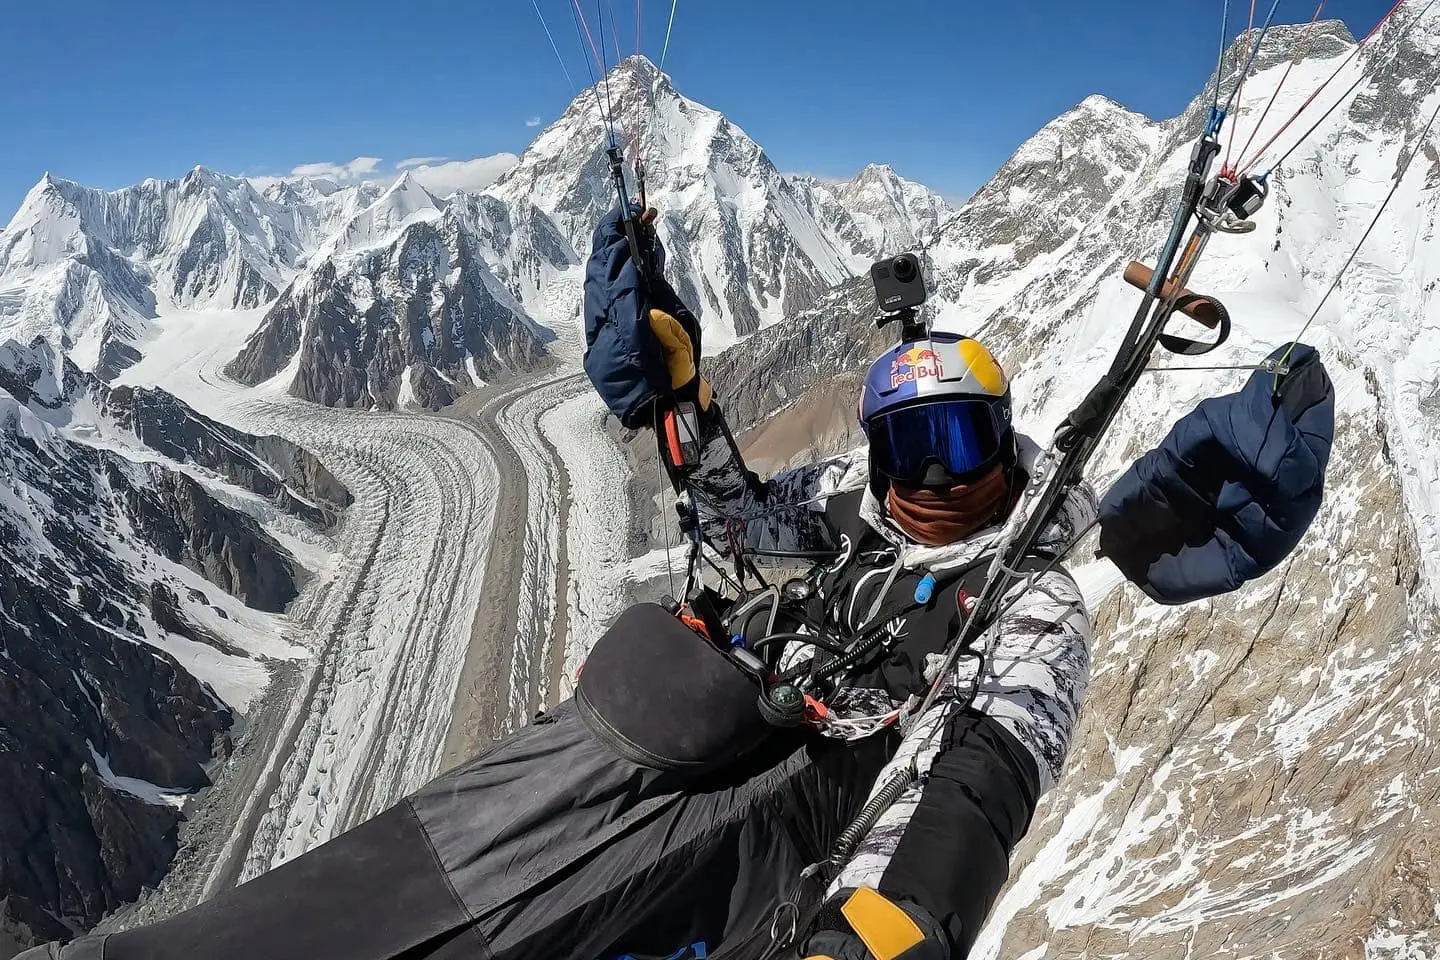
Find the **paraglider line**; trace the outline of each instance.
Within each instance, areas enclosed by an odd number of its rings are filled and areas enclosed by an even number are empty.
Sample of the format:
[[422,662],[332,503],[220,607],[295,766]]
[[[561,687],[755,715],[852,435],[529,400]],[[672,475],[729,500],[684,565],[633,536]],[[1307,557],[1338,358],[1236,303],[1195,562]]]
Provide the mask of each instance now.
[[[600,85],[595,75],[594,64],[589,55],[585,57],[597,103],[597,109],[600,114],[602,122],[606,127],[609,134],[609,142],[613,145],[614,141],[613,132],[613,125],[605,109],[605,105],[601,98]],[[580,35],[581,26],[584,25],[585,35],[589,35],[588,23],[579,8],[578,0],[572,0],[572,18],[575,23],[577,36],[580,40],[583,54],[585,46],[585,37]],[[590,45],[593,52],[594,46],[592,37]]]
[[538,0],[532,0],[532,4],[539,20],[565,76],[568,88],[573,90],[575,86],[566,66],[553,36],[549,29],[539,5]]
[[607,0],[607,5],[609,13],[612,37],[612,42],[616,56],[616,62],[618,66],[623,57],[620,47],[618,35],[618,29],[614,13],[613,4],[613,0]]
[[600,4],[600,0],[596,0],[597,20],[600,37],[599,42],[602,60],[602,72],[608,118],[609,143],[612,148],[616,145],[614,122],[614,110],[608,82],[608,63],[605,58],[604,47],[604,15]]
[[[579,6],[579,0],[572,0],[572,17],[575,21],[578,36],[583,25],[584,35],[581,42],[583,51],[587,39],[591,57],[587,59],[587,65],[600,65],[601,57],[597,49],[586,18]],[[596,80],[594,66],[590,66],[590,72],[593,84]]]
[[1219,108],[1220,89],[1224,66],[1224,61],[1227,50],[1228,19],[1230,0],[1225,0],[1223,7],[1219,52],[1215,77],[1214,94],[1212,104],[1212,118],[1218,114]]
[[[1255,39],[1245,66],[1241,73],[1236,86],[1227,101],[1224,112],[1228,114],[1233,106],[1237,105],[1246,82],[1260,50],[1264,38],[1273,21],[1280,0],[1274,0],[1266,20]],[[1221,176],[1231,173],[1230,160],[1234,137],[1227,137],[1225,157],[1221,169]],[[1255,4],[1256,0],[1251,1],[1251,29],[1253,29]]]
[[1236,163],[1237,167],[1243,167],[1245,155],[1253,143],[1285,85],[1297,61],[1303,58],[1309,44],[1313,30],[1324,7],[1327,0],[1320,0],[1295,55],[1288,62],[1286,68],[1244,146],[1239,152]]
[[672,0],[672,6],[667,27],[660,65],[661,72],[663,72],[668,54],[668,48],[670,44],[671,34],[673,27],[678,0]]
[[[1317,87],[1296,111],[1257,152],[1241,171],[1243,173],[1254,167],[1261,157],[1358,55],[1370,40],[1406,1],[1398,0],[1395,4],[1370,33],[1365,36],[1327,79]],[[1363,72],[1339,99],[1278,159],[1272,164],[1263,176],[1267,177],[1284,163],[1294,151],[1309,138],[1366,78]],[[1397,45],[1425,15],[1436,0],[1431,0],[1395,39]]]

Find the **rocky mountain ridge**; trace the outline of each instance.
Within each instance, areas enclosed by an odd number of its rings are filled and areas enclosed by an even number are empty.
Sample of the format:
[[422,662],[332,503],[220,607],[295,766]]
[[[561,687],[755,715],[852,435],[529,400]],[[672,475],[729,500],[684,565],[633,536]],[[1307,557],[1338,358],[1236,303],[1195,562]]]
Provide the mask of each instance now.
[[176,830],[187,795],[209,784],[208,766],[229,753],[234,709],[247,706],[256,661],[298,655],[281,637],[281,612],[306,573],[267,528],[274,509],[323,528],[333,524],[350,496],[310,454],[276,437],[257,438],[215,423],[161,390],[111,388],[39,339],[28,345],[0,343],[0,615],[0,805],[0,861],[4,883],[0,931],[19,941],[71,936],[159,881],[176,849]]
[[436,410],[501,373],[533,368],[545,355],[544,344],[553,338],[549,331],[535,325],[486,264],[479,239],[459,215],[432,209],[433,215],[412,220],[388,247],[372,249],[344,261],[331,259],[287,288],[226,372],[243,383],[258,384],[280,373],[296,361],[288,392],[295,396],[330,406],[390,409],[413,405]]
[[[620,63],[605,81],[606,107],[587,89],[499,180],[479,194],[430,195],[407,171],[384,187],[365,181],[345,186],[321,179],[282,180],[259,190],[249,181],[198,168],[178,181],[153,180],[108,193],[45,176],[0,236],[0,333],[24,342],[44,335],[83,369],[110,380],[140,358],[171,312],[268,309],[230,373],[252,385],[290,368],[284,389],[323,404],[437,407],[492,377],[532,369],[558,337],[566,353],[577,350],[581,273],[595,220],[616,202],[605,156],[611,110],[628,158],[638,149],[650,171],[648,200],[664,212],[659,229],[669,251],[672,282],[701,318],[710,343],[723,346],[798,310],[881,254],[924,243],[951,211],[942,198],[882,165],[870,165],[846,183],[827,183],[782,175],[755,142],[722,114],[682,96],[650,62],[638,56]],[[417,281],[422,247],[435,253]],[[450,254],[450,270],[441,269],[440,247]]]
[[44,335],[85,369],[109,379],[134,362],[160,313],[168,309],[247,309],[272,301],[312,248],[372,193],[370,185],[331,190],[323,183],[302,181],[258,191],[250,182],[197,167],[180,180],[149,180],[115,192],[100,191],[45,174],[0,235],[0,333],[23,343]]

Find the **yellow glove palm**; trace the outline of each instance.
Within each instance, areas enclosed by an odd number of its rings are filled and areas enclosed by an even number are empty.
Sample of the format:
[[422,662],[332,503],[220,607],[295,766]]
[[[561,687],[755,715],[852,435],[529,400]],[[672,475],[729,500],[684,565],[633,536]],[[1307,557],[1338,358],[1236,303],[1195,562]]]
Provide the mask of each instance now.
[[[696,380],[698,372],[693,344],[687,332],[678,320],[667,312],[651,308],[649,315],[650,326],[661,346],[673,390],[680,390]],[[700,378],[697,388],[698,400],[702,409],[708,409],[712,396],[712,389],[706,380]]]

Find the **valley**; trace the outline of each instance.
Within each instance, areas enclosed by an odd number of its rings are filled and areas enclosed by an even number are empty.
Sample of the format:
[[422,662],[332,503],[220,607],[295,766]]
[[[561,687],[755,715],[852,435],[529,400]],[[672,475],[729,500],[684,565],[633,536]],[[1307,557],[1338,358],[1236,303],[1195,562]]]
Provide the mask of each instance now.
[[[113,926],[165,915],[267,870],[357,824],[568,694],[584,653],[625,604],[669,589],[648,434],[626,441],[582,374],[581,283],[591,228],[610,203],[598,100],[581,95],[489,188],[440,198],[403,175],[387,185],[295,178],[263,186],[205,169],[108,193],[45,175],[0,237],[0,421],[17,463],[39,448],[68,477],[87,536],[59,537],[50,489],[17,476],[0,489],[0,520],[27,548],[0,564],[0,585],[26,591],[40,557],[75,623],[104,626],[114,649],[154,659],[190,766],[126,760],[131,737],[90,703],[138,696],[113,677],[56,665],[76,768],[115,740],[96,794],[123,808],[184,805],[178,848],[159,820],[150,830],[159,889],[127,908],[102,869],[89,871]],[[1234,110],[1232,135],[1263,141],[1331,71],[1359,90],[1274,179],[1253,233],[1217,238],[1193,282],[1231,307],[1236,327],[1213,369],[1159,370],[1142,381],[1095,460],[1090,479],[1101,489],[1203,397],[1238,389],[1260,358],[1298,334],[1390,185],[1406,149],[1422,150],[1385,222],[1304,336],[1320,349],[1337,388],[1338,430],[1327,502],[1302,548],[1284,566],[1233,595],[1178,609],[1155,606],[1090,555],[1075,562],[1099,629],[1088,701],[1066,778],[1042,803],[975,955],[1039,960],[1102,955],[1310,956],[1321,942],[1336,956],[1398,959],[1433,955],[1440,727],[1426,667],[1440,641],[1440,380],[1440,168],[1435,137],[1413,147],[1435,98],[1395,80],[1429,74],[1440,53],[1440,10],[1407,0],[1388,40],[1361,53],[1341,22],[1320,22],[1291,68],[1301,27],[1275,27]],[[980,337],[1011,373],[1018,427],[1042,443],[1108,366],[1138,297],[1118,273],[1158,249],[1191,146],[1211,104],[1202,91],[1181,115],[1157,121],[1100,96],[1087,97],[1037,132],[960,208],[878,164],[839,184],[783,174],[737,124],[679,93],[649,61],[627,59],[612,75],[618,124],[643,142],[672,284],[702,315],[707,375],[758,465],[768,471],[855,445],[854,393],[865,366],[895,335],[875,327],[868,262],[898,246],[921,248],[933,280],[929,314],[937,327]],[[215,514],[294,573],[288,606],[233,574],[235,552],[163,562],[123,508],[153,462],[186,476],[230,512]],[[189,429],[246,455],[222,477],[187,449],[162,455],[115,429],[108,390],[156,386],[223,428]],[[91,923],[60,895],[3,918],[18,932]],[[95,382],[61,391],[64,357]],[[327,472],[354,502],[323,503]],[[1221,62],[1230,83],[1246,49],[1238,41]],[[100,850],[109,820],[80,824]],[[99,602],[81,590],[86,574],[106,582]],[[129,792],[138,779],[157,789],[160,804]],[[179,620],[153,598],[178,594]]]
[[[190,904],[288,858],[357,823],[522,722],[549,698],[565,666],[565,644],[556,642],[555,620],[564,615],[569,575],[556,546],[564,531],[565,466],[539,428],[540,415],[584,397],[586,383],[559,363],[538,375],[514,377],[476,391],[438,414],[325,410],[275,391],[250,391],[224,374],[249,316],[176,316],[125,380],[162,385],[198,408],[252,432],[284,436],[318,454],[356,497],[337,536],[334,574],[300,597],[289,610],[289,637],[311,653],[305,664],[279,674],[273,694],[249,719],[235,759],[192,817],[210,836],[190,831],[189,845],[214,854],[183,861],[159,896],[166,910]],[[197,335],[197,325],[227,332],[221,337]]]

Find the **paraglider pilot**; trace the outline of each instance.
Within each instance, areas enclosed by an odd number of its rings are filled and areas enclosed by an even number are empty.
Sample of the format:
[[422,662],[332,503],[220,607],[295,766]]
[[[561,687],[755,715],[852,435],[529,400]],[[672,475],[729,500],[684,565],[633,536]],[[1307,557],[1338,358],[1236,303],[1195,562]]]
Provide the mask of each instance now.
[[[795,637],[777,671],[829,673],[823,723],[783,727],[757,714],[754,684],[704,633],[705,617],[681,619],[659,604],[637,604],[614,622],[587,658],[575,695],[362,825],[210,901],[153,925],[35,949],[22,960],[251,960],[606,960],[654,958],[954,960],[968,954],[1008,874],[1010,855],[1066,763],[1089,678],[1091,622],[1075,581],[1056,558],[1096,518],[1097,500],[1085,483],[1074,485],[1018,572],[985,658],[960,658],[946,675],[939,669],[967,600],[981,589],[1002,523],[1014,508],[1039,451],[1012,426],[1008,375],[981,342],[964,336],[912,331],[868,368],[858,410],[868,445],[761,481],[746,468],[724,424],[720,396],[698,373],[700,327],[663,278],[664,250],[646,230],[648,265],[637,265],[617,212],[597,226],[585,284],[587,372],[608,407],[628,425],[662,427],[661,452],[703,535],[816,561],[812,634]],[[1311,349],[1287,351],[1288,374],[1183,420],[1163,446],[1140,460],[1105,502],[1101,541],[1127,575],[1163,603],[1224,591],[1278,563],[1315,514],[1333,425],[1333,391]],[[1127,516],[1154,516],[1184,496],[1190,512],[1131,534]],[[674,436],[660,414],[693,410],[684,438]],[[864,656],[837,655],[845,640],[865,637]],[[894,721],[935,690],[930,709]]]

